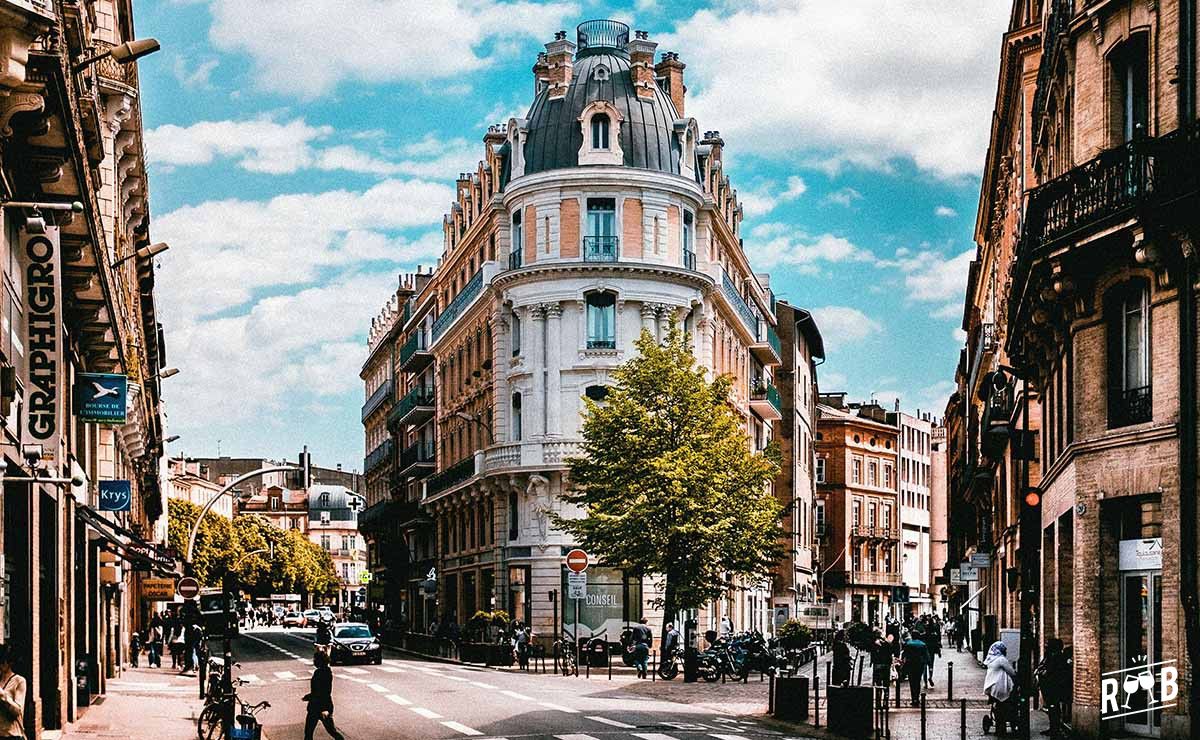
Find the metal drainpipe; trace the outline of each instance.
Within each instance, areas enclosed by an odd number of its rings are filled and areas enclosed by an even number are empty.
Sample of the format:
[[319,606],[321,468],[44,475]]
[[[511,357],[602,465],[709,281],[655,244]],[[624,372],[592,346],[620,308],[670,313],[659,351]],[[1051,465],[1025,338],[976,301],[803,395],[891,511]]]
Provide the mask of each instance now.
[[[1200,663],[1200,586],[1197,582],[1197,511],[1196,507],[1197,405],[1195,282],[1196,272],[1193,256],[1184,255],[1180,271],[1181,282],[1179,287],[1180,409],[1179,513],[1180,525],[1181,600],[1185,616],[1189,674],[1190,737],[1200,740],[1200,722],[1195,708],[1200,706],[1200,683],[1195,679]],[[1180,0],[1178,18],[1179,23],[1178,82],[1178,124],[1180,128],[1191,124],[1195,117],[1195,0]]]

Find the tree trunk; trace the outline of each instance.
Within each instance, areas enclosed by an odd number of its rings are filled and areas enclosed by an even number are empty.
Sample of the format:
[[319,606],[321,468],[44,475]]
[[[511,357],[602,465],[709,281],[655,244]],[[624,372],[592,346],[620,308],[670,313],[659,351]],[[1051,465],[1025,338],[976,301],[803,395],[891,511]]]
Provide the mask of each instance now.
[[674,582],[670,575],[665,577],[664,590],[663,617],[660,634],[660,651],[665,642],[667,633],[666,628],[669,621],[673,620],[677,609]]

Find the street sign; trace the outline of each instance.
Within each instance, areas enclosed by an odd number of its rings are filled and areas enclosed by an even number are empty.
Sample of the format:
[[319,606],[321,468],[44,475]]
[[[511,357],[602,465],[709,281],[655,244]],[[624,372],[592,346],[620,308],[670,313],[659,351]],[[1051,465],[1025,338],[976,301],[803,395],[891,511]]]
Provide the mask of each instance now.
[[365,584],[369,584],[373,578],[373,574],[369,571],[364,571],[360,574],[359,579],[360,583]]
[[960,568],[955,568],[950,571],[950,585],[966,585],[966,581],[961,578],[961,572]]
[[108,480],[99,482],[99,507],[100,511],[119,512],[131,512],[131,482],[127,480]]
[[185,577],[179,580],[176,590],[179,595],[186,600],[198,596],[200,589],[198,582],[195,578],[189,577]]
[[176,584],[174,579],[168,578],[146,578],[141,581],[141,591],[143,600],[156,601],[168,601],[173,600],[176,589]]
[[586,552],[581,549],[576,548],[569,551],[565,556],[567,568],[574,573],[581,573],[585,572],[588,566],[588,556]]
[[991,557],[990,553],[975,553],[970,556],[970,564],[978,568],[991,568]]
[[585,599],[587,595],[587,577],[586,573],[568,573],[568,598],[573,599]]
[[126,423],[126,416],[128,385],[126,376],[122,374],[90,373],[78,373],[76,377],[76,410],[79,421],[98,423],[121,424]]
[[978,568],[970,563],[960,563],[960,578],[964,581],[970,582],[979,580]]

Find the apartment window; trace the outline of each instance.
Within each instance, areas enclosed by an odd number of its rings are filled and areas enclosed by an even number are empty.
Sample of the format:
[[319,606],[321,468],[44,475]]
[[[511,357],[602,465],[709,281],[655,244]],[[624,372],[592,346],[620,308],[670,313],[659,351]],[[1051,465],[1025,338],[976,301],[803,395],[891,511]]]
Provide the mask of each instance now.
[[609,138],[610,120],[607,114],[602,113],[598,113],[592,116],[591,123],[592,145],[592,149],[609,149]]
[[877,519],[876,515],[877,513],[877,508],[875,503],[870,503],[868,509],[868,526],[873,529],[876,525]]
[[868,484],[872,486],[878,485],[878,466],[876,462],[872,461],[868,463]]
[[587,348],[592,349],[615,349],[616,344],[615,335],[615,294],[608,292],[595,292],[586,294]]
[[1149,287],[1147,281],[1138,278],[1110,291],[1106,307],[1108,329],[1109,427],[1114,428],[1149,421],[1151,417],[1151,383],[1149,367],[1150,354],[1149,335]]
[[869,547],[869,569],[872,573],[878,571],[878,564],[877,560],[878,554],[876,547]]
[[320,537],[320,545],[325,551],[329,551],[331,548],[331,537],[327,534],[322,534]]
[[522,438],[522,402],[521,393],[517,392],[512,395],[512,437],[514,441],[520,441]]
[[883,471],[884,487],[891,489],[893,485],[893,470],[891,465],[884,464]]
[[889,505],[884,505],[883,510],[882,526],[890,530],[892,526],[892,507]]
[[823,536],[825,532],[826,521],[825,514],[825,506],[824,501],[816,501],[814,507],[814,520],[817,536]]
[[521,320],[517,314],[513,312],[511,326],[512,356],[518,356],[521,351]]
[[883,549],[883,572],[888,573],[893,573],[893,551],[890,546]]
[[1148,47],[1146,34],[1136,34],[1112,53],[1113,85],[1113,113],[1123,142],[1131,141],[1137,136],[1148,133]]
[[683,215],[682,238],[682,248],[683,264],[685,268],[694,270],[696,267],[696,259],[694,249],[694,218],[692,213],[688,211],[684,211]]
[[280,506],[281,502],[279,497],[271,497],[270,502],[270,507],[272,511],[276,511],[280,510]]
[[826,483],[826,459],[818,457],[815,461],[815,478],[817,483]]
[[857,484],[861,484],[862,472],[862,458],[855,457],[852,461],[852,483]]
[[615,218],[615,200],[611,198],[589,198],[587,202],[587,232],[584,238],[584,261],[615,261],[617,257],[616,248],[617,244]]
[[857,527],[860,525],[861,517],[861,504],[859,500],[854,500],[852,506],[852,526]]

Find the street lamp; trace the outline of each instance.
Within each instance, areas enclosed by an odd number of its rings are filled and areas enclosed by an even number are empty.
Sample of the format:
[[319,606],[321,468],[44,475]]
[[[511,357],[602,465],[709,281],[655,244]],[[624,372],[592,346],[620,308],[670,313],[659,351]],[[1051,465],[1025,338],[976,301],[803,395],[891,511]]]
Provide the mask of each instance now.
[[178,368],[166,368],[151,376],[152,378],[165,379],[176,375],[180,372]]
[[133,252],[113,262],[112,267],[113,269],[127,261],[134,258],[143,259],[147,259],[162,253],[169,249],[169,245],[164,242],[160,242],[140,247]]
[[31,211],[25,218],[25,229],[28,234],[41,235],[45,234],[46,224],[42,211],[61,211],[73,213],[83,213],[83,204],[77,200],[69,203],[61,202],[8,201],[3,203],[3,208],[24,209]]
[[161,47],[158,41],[153,37],[129,41],[84,58],[75,63],[72,67],[73,72],[78,72],[90,65],[106,57],[110,57],[119,64],[129,64],[143,57],[158,51]]
[[174,442],[180,440],[180,435],[172,435],[167,437],[163,441],[163,443],[166,444]]

